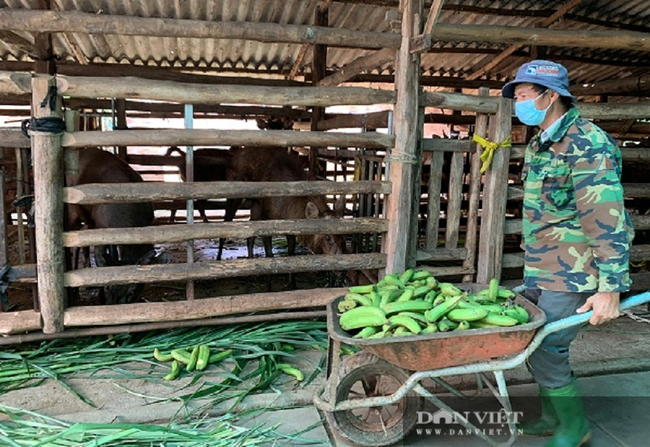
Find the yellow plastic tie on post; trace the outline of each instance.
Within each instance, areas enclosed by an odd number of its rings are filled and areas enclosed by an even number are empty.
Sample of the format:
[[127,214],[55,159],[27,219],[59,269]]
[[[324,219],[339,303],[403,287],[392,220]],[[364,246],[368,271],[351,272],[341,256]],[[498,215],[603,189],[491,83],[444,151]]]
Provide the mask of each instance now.
[[498,147],[511,147],[511,137],[509,137],[505,140],[499,143],[492,142],[475,134],[473,136],[473,141],[481,145],[485,149],[480,156],[481,161],[483,162],[480,171],[481,174],[485,173],[490,166],[493,158],[494,153]]

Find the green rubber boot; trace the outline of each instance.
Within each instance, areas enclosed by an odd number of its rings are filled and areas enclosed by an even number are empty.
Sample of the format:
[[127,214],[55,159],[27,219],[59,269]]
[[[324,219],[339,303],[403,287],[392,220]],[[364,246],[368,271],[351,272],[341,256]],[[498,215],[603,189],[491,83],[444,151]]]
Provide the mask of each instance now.
[[571,383],[562,388],[546,390],[549,398],[559,422],[559,424],[552,437],[545,445],[545,447],[579,447],[586,443],[590,439],[591,433],[589,423],[585,416],[581,399],[577,387],[575,377]]
[[549,389],[539,386],[539,394],[541,405],[541,415],[539,419],[521,423],[517,427],[520,431],[521,435],[526,436],[548,436],[552,435],[559,424],[559,422],[549,396],[548,393]]

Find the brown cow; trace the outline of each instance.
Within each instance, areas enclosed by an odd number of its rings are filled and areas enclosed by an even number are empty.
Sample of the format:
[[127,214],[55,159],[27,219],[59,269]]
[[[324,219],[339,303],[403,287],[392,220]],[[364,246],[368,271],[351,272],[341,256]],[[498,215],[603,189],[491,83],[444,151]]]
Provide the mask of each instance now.
[[[154,210],[151,203],[121,203],[117,204],[83,205],[67,205],[67,230],[110,228],[144,227],[152,225],[154,218]],[[74,186],[91,183],[132,183],[143,182],[142,177],[125,162],[111,153],[97,148],[84,148],[79,151],[79,169],[78,174],[66,176],[66,186]],[[165,258],[157,255],[152,244],[139,244],[135,245],[103,246],[94,248],[96,266],[138,265],[164,262]],[[137,301],[144,286],[137,284],[135,285],[110,285],[106,291],[108,296],[101,297],[104,304],[127,303]]]
[[[232,161],[227,178],[231,181],[257,181],[261,182],[282,181],[288,182],[310,180],[309,175],[305,168],[305,158],[293,153],[289,153],[286,148],[270,147],[231,147]],[[260,198],[252,201],[251,210],[251,220],[339,218],[343,215],[344,203],[340,199],[333,212],[327,205],[324,197],[278,197]],[[299,236],[300,242],[316,254],[340,254],[345,253],[345,238],[340,235],[323,234]],[[263,237],[266,257],[272,257],[271,237]],[[293,256],[295,249],[295,236],[287,236],[289,254]],[[250,237],[248,241],[248,252],[249,258],[253,258],[253,246],[255,237]],[[229,215],[225,220],[232,219],[233,215]]]
[[[205,148],[194,149],[194,169],[193,182],[225,181],[227,171],[230,167],[231,155],[228,150]],[[186,182],[186,153],[176,146],[172,146],[167,150],[166,155],[172,159],[174,163],[178,168],[182,181]],[[205,210],[207,201],[203,200],[196,200],[196,207],[205,223],[209,223]],[[170,221],[173,222],[175,218],[176,209],[172,208],[170,217]],[[181,157],[171,157],[172,153],[178,153]]]

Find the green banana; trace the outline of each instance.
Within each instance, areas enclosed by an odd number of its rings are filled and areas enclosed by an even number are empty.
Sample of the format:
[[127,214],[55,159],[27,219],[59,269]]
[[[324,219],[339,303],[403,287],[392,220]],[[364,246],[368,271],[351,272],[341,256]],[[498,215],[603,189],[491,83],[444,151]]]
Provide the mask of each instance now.
[[387,274],[383,279],[387,285],[396,285],[401,288],[405,287],[404,281],[403,283],[400,278],[397,274]]
[[350,293],[367,294],[375,290],[375,286],[372,284],[368,285],[362,285],[352,286],[348,289]]
[[481,320],[487,316],[488,312],[487,310],[476,307],[467,309],[460,308],[452,309],[447,313],[446,317],[453,321],[457,322],[468,321],[476,321]]
[[413,276],[412,274],[411,279],[412,281],[421,280],[426,280],[431,277],[431,273],[429,271],[425,270],[416,270],[418,271],[414,271]]
[[347,331],[362,328],[368,326],[382,326],[386,321],[386,315],[383,310],[372,306],[362,306],[346,311],[340,316],[339,323],[342,329]]
[[500,288],[497,292],[497,298],[506,299],[513,299],[516,297],[516,293],[514,291],[507,289]]
[[403,292],[399,289],[392,289],[381,293],[381,297],[379,307],[382,308],[387,304],[395,301],[398,297],[402,295]]
[[470,329],[470,323],[467,321],[461,321],[455,329],[452,330],[457,331],[467,330]]
[[368,295],[371,300],[372,304],[372,306],[376,307],[380,307],[381,298],[380,294],[376,291],[373,291]]
[[432,303],[434,305],[432,306],[437,306],[445,302],[446,300],[446,298],[444,294],[440,293],[435,298]]
[[425,301],[406,301],[400,302],[396,301],[396,302],[386,304],[382,309],[387,316],[407,311],[418,312],[423,312],[431,309],[431,304]]
[[530,317],[529,313],[524,307],[519,305],[515,305],[515,309],[518,311],[519,315],[518,321],[523,324],[528,323],[530,319]]
[[362,306],[372,306],[373,303],[371,298],[369,296],[358,294],[360,293],[349,293],[345,295],[345,297],[344,301],[353,301]]
[[493,328],[500,327],[500,326],[492,324],[486,323],[483,321],[473,321],[475,322],[470,322],[470,327],[473,328],[479,329],[484,328]]
[[433,305],[434,300],[436,297],[437,292],[434,290],[432,290],[426,294],[423,299],[423,300],[432,304]]
[[171,368],[171,372],[162,378],[167,381],[175,380],[180,374],[180,370],[181,370],[179,362],[177,360],[173,360],[172,363]]
[[445,315],[451,310],[462,300],[462,296],[456,296],[436,306],[425,312],[425,317],[428,322],[432,323],[436,322]]
[[492,278],[490,281],[488,291],[488,299],[493,302],[495,302],[498,296],[499,286],[499,279],[497,278]]
[[410,286],[406,286],[402,294],[397,298],[396,302],[401,302],[410,301],[414,296],[414,288]]
[[413,335],[406,327],[402,326],[397,326],[394,331],[392,335],[396,337],[402,336],[406,336]]
[[386,329],[369,336],[365,339],[377,339],[386,337],[389,332],[387,329]]
[[369,337],[381,331],[380,330],[379,328],[374,326],[369,326],[364,328],[353,337],[356,338],[360,338],[364,339]]
[[301,381],[304,380],[304,373],[298,369],[288,364],[284,363],[278,363],[277,366],[279,370],[286,374],[291,375],[295,377],[297,381]]
[[521,324],[526,324],[529,320],[529,315],[527,311],[522,306],[516,305],[511,306],[513,307],[508,307],[503,310],[503,314],[515,319]]
[[402,283],[405,284],[410,281],[414,273],[414,269],[413,268],[409,268],[402,273],[399,278]]
[[402,326],[406,328],[411,332],[415,334],[419,333],[421,330],[420,324],[414,319],[408,316],[402,314],[398,314],[388,318],[391,326]]
[[435,289],[437,288],[439,283],[438,282],[433,276],[429,276],[431,277],[426,278],[426,285],[431,289]]
[[157,347],[154,350],[154,358],[159,361],[170,361],[174,359],[172,355],[170,354],[162,354]]
[[357,307],[357,303],[354,301],[345,299],[341,301],[337,304],[338,311],[342,313],[350,310],[356,307]]
[[447,332],[452,330],[458,327],[458,324],[446,318],[443,318],[442,320],[437,323],[438,329],[441,332]]
[[489,312],[481,321],[489,324],[493,324],[499,326],[513,326],[518,325],[519,321],[509,316],[496,313]]
[[427,285],[423,285],[425,286],[417,287],[413,292],[413,298],[418,298],[423,297],[432,290]]
[[421,333],[426,333],[426,334],[430,333],[434,333],[438,332],[438,328],[436,324],[434,323],[430,323],[423,329],[422,329]]
[[464,292],[457,287],[450,283],[439,283],[438,287],[441,293],[446,296],[458,296],[462,294]]
[[423,313],[408,311],[403,311],[405,312],[401,312],[397,315],[405,315],[425,325],[427,324],[426,318],[425,318]]

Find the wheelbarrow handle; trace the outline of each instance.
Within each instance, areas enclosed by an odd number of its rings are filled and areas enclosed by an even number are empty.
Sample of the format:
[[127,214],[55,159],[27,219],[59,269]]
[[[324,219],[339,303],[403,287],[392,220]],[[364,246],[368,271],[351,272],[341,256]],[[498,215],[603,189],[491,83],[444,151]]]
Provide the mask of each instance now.
[[[587,323],[593,314],[593,311],[589,311],[582,314],[576,314],[566,318],[549,323],[541,327],[528,347],[528,350],[532,351],[538,347],[546,336],[550,334],[570,327]],[[650,302],[650,291],[649,291],[625,299],[620,302],[620,310],[622,311],[645,303]]]

